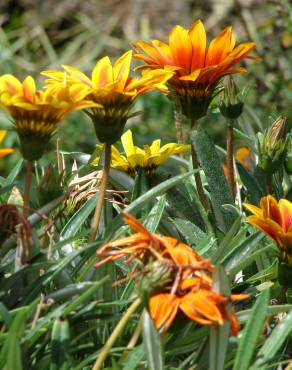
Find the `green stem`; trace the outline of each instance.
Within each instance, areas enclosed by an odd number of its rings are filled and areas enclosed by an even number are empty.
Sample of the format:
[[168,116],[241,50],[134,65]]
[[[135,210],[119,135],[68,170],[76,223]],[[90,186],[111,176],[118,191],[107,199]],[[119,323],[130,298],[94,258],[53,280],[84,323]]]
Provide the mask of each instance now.
[[229,186],[230,187],[233,198],[234,201],[235,199],[235,186],[234,169],[233,148],[233,121],[228,122],[227,133],[227,175]]
[[98,198],[96,206],[94,215],[92,220],[90,233],[88,242],[91,243],[95,240],[96,235],[99,225],[102,209],[103,209],[104,199],[106,191],[107,181],[110,168],[111,160],[111,144],[105,143],[105,159],[102,176],[100,185],[99,189]]
[[137,309],[141,303],[141,299],[138,297],[131,305],[126,312],[113,331],[105,344],[92,369],[93,370],[99,370],[101,369],[106,358],[110,350],[121,333],[132,315]]
[[29,214],[29,200],[30,190],[32,175],[33,163],[32,161],[28,161],[27,163],[27,167],[26,176],[24,193],[23,198],[23,215],[26,220]]

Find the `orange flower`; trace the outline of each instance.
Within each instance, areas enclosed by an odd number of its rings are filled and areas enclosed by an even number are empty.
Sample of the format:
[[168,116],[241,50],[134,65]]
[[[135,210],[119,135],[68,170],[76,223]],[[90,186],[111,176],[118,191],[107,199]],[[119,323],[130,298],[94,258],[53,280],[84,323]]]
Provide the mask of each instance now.
[[[240,147],[242,148],[237,149],[235,155],[235,160],[242,164],[246,169],[251,170],[255,167],[255,160],[254,155],[250,148],[244,147]],[[228,172],[227,166],[225,163],[223,166],[223,170],[226,177]]]
[[[242,295],[227,297],[225,297],[211,289],[211,285],[198,277],[183,280],[175,294],[171,292],[162,292],[154,295],[150,298],[149,305],[150,314],[155,323],[157,329],[162,329],[164,333],[169,329],[179,311],[192,320],[203,325],[222,325],[226,319],[228,319],[225,309],[226,304],[230,301],[245,299],[248,295]],[[232,313],[231,320],[231,335],[237,335],[239,324],[237,319],[235,313]]]
[[[226,304],[230,301],[245,299],[248,295],[233,295],[229,297],[224,297],[212,289],[212,280],[209,274],[213,267],[210,261],[201,257],[189,246],[171,237],[164,237],[148,232],[132,215],[124,214],[125,221],[139,232],[128,237],[108,243],[96,252],[98,257],[106,257],[96,264],[96,268],[104,263],[124,257],[130,257],[125,262],[129,262],[136,258],[142,262],[142,271],[134,274],[138,276],[143,275],[139,287],[143,294],[146,290],[146,296],[150,295],[149,304],[150,314],[155,323],[156,327],[164,332],[168,330],[180,310],[189,318],[200,324],[207,325],[222,325],[228,318],[226,312]],[[236,336],[239,326],[237,319],[234,312],[231,317],[231,334]]]
[[[1,158],[13,152],[13,149],[11,148],[3,148],[5,149],[0,149],[0,158]],[[5,130],[0,130],[0,143],[1,143],[6,135],[7,131]]]
[[144,65],[137,67],[137,69],[150,69],[163,68],[174,72],[175,74],[168,82],[173,89],[176,98],[180,104],[183,112],[189,119],[197,119],[205,115],[219,81],[225,76],[237,73],[242,73],[246,70],[241,67],[234,68],[233,66],[248,55],[251,50],[256,46],[254,42],[243,43],[235,47],[235,38],[232,32],[232,27],[227,27],[215,38],[210,43],[208,47],[206,41],[206,33],[202,22],[199,20],[192,25],[190,29],[186,29],[178,25],[173,28],[169,36],[169,45],[159,40],[153,40],[149,43],[139,40],[133,45],[135,52],[134,58],[144,61]]
[[247,217],[247,221],[252,224],[276,241],[280,254],[280,260],[292,266],[292,203],[286,199],[282,199],[278,202],[272,195],[269,195],[260,199],[260,208],[250,204],[244,204],[245,208],[250,211],[253,215]]

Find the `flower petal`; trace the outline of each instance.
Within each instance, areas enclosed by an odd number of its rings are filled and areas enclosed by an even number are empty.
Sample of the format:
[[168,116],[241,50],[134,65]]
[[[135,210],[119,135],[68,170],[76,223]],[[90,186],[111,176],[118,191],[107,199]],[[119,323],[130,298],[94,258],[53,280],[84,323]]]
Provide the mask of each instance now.
[[191,73],[192,57],[192,45],[191,41],[190,36],[187,30],[182,27],[178,25],[174,27],[169,36],[169,44],[174,62],[175,65],[182,67],[188,72]]
[[285,199],[280,199],[279,204],[279,208],[282,218],[282,227],[285,232],[290,231],[290,229],[292,225],[292,203],[289,201]]
[[210,66],[218,64],[233,50],[235,43],[235,38],[232,33],[232,27],[230,26],[224,29],[217,37],[212,40],[208,48],[207,52],[205,65]]
[[191,69],[200,68],[204,67],[205,63],[206,45],[206,33],[203,24],[200,20],[197,20],[192,26],[189,31],[189,35],[191,40],[192,46],[192,60]]
[[174,319],[177,313],[180,302],[179,298],[175,295],[172,295],[168,293],[163,293],[152,296],[149,301],[149,310],[150,314],[156,325],[157,329],[159,329],[163,327],[163,331],[167,331]]

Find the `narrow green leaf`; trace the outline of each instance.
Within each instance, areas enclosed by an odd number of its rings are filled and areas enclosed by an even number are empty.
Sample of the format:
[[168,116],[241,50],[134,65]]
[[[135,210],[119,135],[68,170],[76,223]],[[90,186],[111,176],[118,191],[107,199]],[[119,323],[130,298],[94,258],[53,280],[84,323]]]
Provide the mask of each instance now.
[[195,146],[200,164],[204,172],[209,186],[211,199],[215,215],[215,218],[218,226],[222,231],[227,232],[234,222],[236,216],[231,212],[223,208],[223,205],[228,204],[234,204],[232,196],[225,177],[223,171],[221,163],[213,142],[205,130],[200,125],[198,129],[192,132],[192,141],[194,146]]
[[[278,305],[268,306],[267,310],[267,314],[270,315],[276,315],[280,313],[292,311],[292,306],[291,304],[287,304],[285,305]],[[237,312],[237,316],[239,321],[242,322],[244,322],[248,320],[252,312],[252,309],[245,309],[247,310]]]
[[254,353],[262,330],[267,312],[267,309],[269,301],[269,289],[265,289],[259,296],[253,308],[250,316],[243,330],[242,335],[239,341],[239,344],[233,368],[233,370],[248,370]]
[[[188,177],[192,175],[196,171],[192,171],[187,173],[178,175],[168,180],[167,180],[151,189],[146,193],[142,195],[123,210],[129,213],[134,214],[142,208],[146,203],[160,195],[164,194],[168,189],[174,186]],[[118,214],[113,221],[112,224],[108,230],[106,230],[106,240],[110,240],[113,236],[116,231],[123,225],[122,216]]]
[[129,355],[123,366],[123,370],[136,370],[138,367],[145,354],[144,346],[142,345],[140,345],[133,349],[133,350]]
[[148,312],[145,309],[143,320],[143,341],[145,348],[146,357],[149,370],[164,370],[162,351],[159,333],[158,333],[152,320]]
[[273,358],[281,347],[287,337],[292,331],[292,311],[290,311],[277,325],[272,332],[268,338],[264,343],[257,355],[257,359],[255,363],[251,368],[251,370],[258,370],[262,369],[264,365],[267,365],[267,362]]
[[193,245],[199,244],[203,240],[207,238],[207,236],[198,226],[191,222],[190,221],[179,218],[175,218],[172,220],[175,225],[185,240],[188,244]]
[[145,228],[151,232],[153,233],[156,232],[156,231],[158,227],[164,211],[166,203],[166,196],[165,194],[160,197],[158,201],[154,206],[149,213],[145,222],[144,223]]
[[240,178],[246,188],[248,192],[248,197],[249,201],[253,204],[259,204],[261,197],[265,195],[262,190],[255,177],[251,172],[246,169],[245,168],[242,164],[238,163],[237,162],[237,167]]
[[[209,362],[209,366],[210,370],[223,370],[224,366],[225,358],[229,340],[230,332],[230,321],[232,309],[230,302],[226,307],[226,312],[230,320],[225,320],[224,325],[217,327],[210,327],[210,343]],[[213,274],[213,289],[219,293],[223,294],[225,296],[230,296],[231,292],[228,278],[222,266],[219,265],[215,267]]]
[[54,323],[52,328],[51,345],[52,345],[51,352],[51,363],[50,370],[65,370],[69,369],[68,356],[69,345],[70,341],[69,334],[69,326],[68,321],[64,318],[57,318]]

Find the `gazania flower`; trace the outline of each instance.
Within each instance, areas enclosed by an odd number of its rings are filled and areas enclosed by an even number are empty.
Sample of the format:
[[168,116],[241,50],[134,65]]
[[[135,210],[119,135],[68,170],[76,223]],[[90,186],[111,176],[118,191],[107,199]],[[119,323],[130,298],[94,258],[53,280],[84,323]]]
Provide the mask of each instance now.
[[[255,167],[255,158],[253,153],[251,149],[246,147],[240,147],[242,148],[238,148],[235,153],[235,160],[244,166],[246,169],[251,170]],[[227,175],[227,165],[224,164],[223,167],[224,173],[226,177]]]
[[[97,256],[104,258],[96,264],[96,268],[109,261],[113,261],[128,256],[126,263],[132,262],[135,258],[139,260],[140,272],[136,272],[133,268],[130,278],[139,277],[138,289],[141,296],[145,298],[149,296],[149,312],[158,329],[165,332],[169,329],[179,311],[195,322],[205,325],[222,325],[228,318],[226,312],[226,304],[230,301],[245,299],[248,295],[236,295],[228,297],[223,296],[212,289],[212,280],[209,274],[213,267],[211,263],[197,254],[191,247],[171,237],[164,237],[149,232],[132,216],[125,214],[125,221],[131,226],[135,228],[138,233],[106,244],[97,251]],[[236,336],[239,326],[237,319],[233,312],[231,319],[231,333]]]
[[85,95],[83,91],[76,90],[74,86],[70,87],[65,87],[61,84],[57,88],[56,86],[42,90],[37,90],[34,79],[29,75],[22,83],[12,75],[7,74],[0,77],[0,104],[9,112],[13,119],[15,127],[20,138],[20,149],[25,159],[30,160],[36,160],[41,157],[49,140],[59,124],[70,111],[87,108],[97,105],[89,101],[84,100]]
[[122,155],[115,146],[112,146],[112,158],[111,167],[132,174],[136,174],[139,168],[144,168],[147,172],[151,172],[168,159],[172,155],[185,152],[190,150],[190,145],[181,145],[174,143],[169,143],[161,147],[161,140],[156,140],[150,145],[144,145],[143,149],[134,145],[133,140],[133,136],[131,130],[128,130],[121,136],[121,140],[125,155]]
[[274,240],[277,244],[280,254],[280,261],[292,266],[292,203],[285,199],[281,199],[278,203],[273,196],[269,195],[260,199],[260,208],[250,204],[244,204],[245,208],[250,211],[253,215],[247,217],[247,221],[258,228]]
[[[13,152],[13,149],[11,148],[2,148],[4,149],[0,149],[0,158],[1,158]],[[0,130],[0,142],[1,144],[6,135],[7,131],[5,130]]]
[[[127,119],[131,116],[130,109],[135,99],[140,95],[151,90],[157,89],[167,94],[166,81],[174,74],[170,71],[160,69],[143,73],[140,79],[129,76],[132,57],[132,52],[128,51],[117,60],[113,65],[107,56],[99,60],[93,70],[90,78],[75,68],[68,66],[63,66],[67,75],[66,79],[68,84],[78,90],[87,91],[87,98],[94,103],[102,104],[102,107],[92,108],[88,113],[93,122],[97,136],[101,142],[111,144],[115,142],[120,138]],[[63,81],[64,77],[64,72],[52,71],[44,71],[42,74],[50,78],[47,82],[49,86]]]
[[146,63],[136,69],[149,69],[153,70],[163,68],[174,72],[173,76],[168,82],[172,89],[176,100],[180,103],[183,114],[192,120],[197,119],[205,115],[208,107],[213,97],[219,82],[224,76],[239,73],[245,72],[245,69],[241,67],[234,67],[234,65],[247,56],[255,46],[255,42],[243,43],[235,47],[235,38],[232,32],[232,27],[227,27],[215,38],[210,43],[208,47],[206,41],[206,33],[202,22],[199,20],[192,25],[190,29],[186,29],[178,25],[173,28],[169,36],[169,43],[167,44],[159,40],[153,40],[150,42],[145,42],[139,39],[133,46],[135,51],[134,58],[141,60]]

